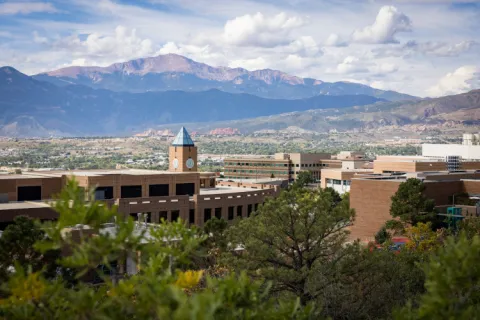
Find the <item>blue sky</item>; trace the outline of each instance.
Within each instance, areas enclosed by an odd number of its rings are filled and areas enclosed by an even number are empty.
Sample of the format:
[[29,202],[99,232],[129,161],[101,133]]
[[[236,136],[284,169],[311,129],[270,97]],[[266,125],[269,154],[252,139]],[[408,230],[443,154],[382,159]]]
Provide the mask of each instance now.
[[169,53],[177,53],[214,66],[243,67],[251,70],[268,68],[281,70],[295,75],[329,81],[354,81],[382,89],[390,89],[421,96],[435,96],[457,93],[480,87],[480,1],[412,0],[138,0],[64,0],[48,1],[0,0],[0,66],[10,65],[29,75],[73,65],[107,65],[132,59]]

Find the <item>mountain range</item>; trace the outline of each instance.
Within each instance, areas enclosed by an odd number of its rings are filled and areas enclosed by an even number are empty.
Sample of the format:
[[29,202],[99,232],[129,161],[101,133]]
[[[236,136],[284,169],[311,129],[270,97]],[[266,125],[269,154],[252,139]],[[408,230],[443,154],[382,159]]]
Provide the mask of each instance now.
[[418,126],[423,127],[440,128],[445,125],[449,127],[456,126],[480,126],[480,90],[474,90],[466,93],[419,101],[397,102],[385,102],[368,105],[343,108],[315,109],[248,119],[202,123],[182,123],[174,125],[165,125],[157,126],[156,129],[167,129],[177,130],[181,126],[186,126],[191,130],[201,133],[206,133],[215,128],[234,128],[245,134],[272,130],[286,132],[292,131],[299,132],[309,132],[326,133],[332,130],[344,132],[350,132],[391,127],[411,127]]
[[480,120],[480,91],[432,99],[422,99],[396,92],[380,90],[358,84],[346,82],[329,83],[313,79],[295,77],[279,71],[271,70],[248,71],[240,68],[212,67],[181,56],[169,54],[156,57],[134,60],[105,67],[70,67],[32,76],[25,75],[12,67],[0,67],[0,136],[52,136],[128,135],[152,128],[163,128],[180,123],[196,123],[195,128],[213,129],[220,127],[234,127],[244,133],[267,129],[283,129],[293,126],[318,132],[372,128],[391,125],[452,122],[464,124],[478,124]]
[[214,67],[174,54],[169,54],[114,64],[107,67],[69,67],[49,72],[38,74],[33,77],[38,80],[50,82],[60,86],[75,84],[85,85],[94,88],[138,93],[152,91],[166,91],[170,90],[191,91],[202,91],[214,89],[232,93],[245,93],[265,98],[282,99],[302,99],[320,95],[354,95],[361,94],[391,101],[408,100],[415,99],[416,97],[392,91],[379,90],[362,84],[347,82],[339,82],[331,83],[309,78],[302,78],[290,75],[280,71],[267,69],[263,70],[250,71],[240,68]]
[[342,108],[385,101],[368,95],[348,95],[336,96],[320,95],[309,98],[296,100],[278,99],[269,99],[247,94],[234,94],[213,89],[197,92],[171,91],[156,91],[140,93],[118,92],[101,89],[95,89],[81,85],[69,85],[60,87],[48,82],[39,81],[22,73],[11,67],[0,68],[0,134],[5,136],[94,135],[131,134],[132,130],[163,124],[183,122],[205,122],[249,118],[302,110],[329,108]]

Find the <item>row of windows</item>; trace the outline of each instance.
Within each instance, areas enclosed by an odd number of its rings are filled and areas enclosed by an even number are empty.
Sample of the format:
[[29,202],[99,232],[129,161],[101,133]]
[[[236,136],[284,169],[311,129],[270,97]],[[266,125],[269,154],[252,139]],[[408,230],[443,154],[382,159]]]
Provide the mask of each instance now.
[[282,174],[286,175],[290,173],[291,174],[293,174],[293,171],[289,172],[290,171],[275,171],[257,170],[251,170],[233,169],[225,169],[224,172],[227,173],[231,172],[234,173],[242,173],[261,174]]
[[[243,208],[243,206],[239,206],[235,207],[234,206],[230,206],[229,208],[228,206],[228,220],[233,220],[235,216],[240,217],[242,216]],[[258,205],[260,204],[249,204],[247,207],[247,216],[250,217],[250,216],[253,212],[258,210]],[[205,208],[204,211],[204,222],[206,222],[212,218],[212,209],[210,208]],[[220,208],[214,208],[213,211],[216,218],[221,219],[222,219],[222,207],[218,207]]]
[[[241,166],[272,167],[290,167],[290,165],[289,164],[269,163],[253,163],[229,162],[225,162],[225,166]],[[295,164],[295,167],[300,167],[304,168],[311,167],[329,167],[329,164],[321,163],[316,163],[312,164],[301,164],[301,167],[299,164]]]
[[[135,198],[142,197],[142,185],[134,185],[132,186],[121,186],[121,198]],[[169,196],[169,184],[157,184],[155,185],[149,185],[149,192],[148,196],[152,197],[157,196]],[[97,187],[95,191],[95,200],[100,200],[113,199],[113,186],[107,186],[105,187]],[[176,185],[176,195],[188,195],[193,196],[195,189],[195,183],[181,183]]]
[[330,179],[326,179],[327,186],[328,185],[332,185],[330,184],[337,185],[344,185],[349,186],[351,185],[351,181],[350,180],[346,180]]
[[248,166],[267,167],[287,167],[290,165],[286,163],[253,163],[245,162],[247,163],[241,162],[225,162],[225,166]]

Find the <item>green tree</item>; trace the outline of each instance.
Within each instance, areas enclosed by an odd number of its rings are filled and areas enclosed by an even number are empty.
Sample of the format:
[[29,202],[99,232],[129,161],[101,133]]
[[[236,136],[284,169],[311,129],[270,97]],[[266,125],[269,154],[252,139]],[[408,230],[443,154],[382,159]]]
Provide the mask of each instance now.
[[297,178],[295,182],[295,185],[300,187],[304,187],[314,182],[314,180],[311,172],[309,171],[301,171],[297,174]]
[[335,272],[329,279],[328,285],[323,289],[318,301],[322,306],[322,314],[333,319],[389,319],[394,307],[403,306],[409,299],[413,300],[424,292],[424,273],[418,265],[422,258],[417,252],[402,250],[398,253],[387,250],[368,250],[357,244],[347,245],[343,252],[343,256],[334,267]]
[[[240,270],[248,270],[250,275],[272,281],[274,292],[288,292],[301,299],[303,304],[315,299],[322,294],[328,273],[332,271],[332,267],[341,256],[341,252],[348,235],[346,228],[352,221],[354,216],[354,211],[348,207],[348,201],[341,201],[336,207],[331,193],[320,189],[314,190],[303,188],[293,188],[283,192],[276,199],[268,199],[251,218],[241,220],[227,230],[228,241],[234,246],[243,246],[245,250],[239,255],[234,257],[230,264]],[[325,275],[322,280],[318,280],[319,275]]]
[[349,203],[349,193],[346,193],[342,196],[334,189],[330,187],[326,187],[325,189],[324,187],[324,191],[330,193],[332,198],[333,204],[335,206],[339,204],[342,200],[348,201]]
[[436,214],[434,209],[435,205],[434,200],[426,198],[424,194],[425,186],[421,180],[414,178],[410,178],[401,183],[396,193],[391,198],[390,214],[395,218],[399,218],[402,222],[415,225],[419,222],[427,222],[436,220]]
[[461,234],[458,239],[450,236],[447,240],[445,246],[441,247],[437,255],[433,255],[430,260],[424,266],[426,277],[425,285],[426,293],[419,298],[419,307],[414,307],[410,305],[394,313],[395,319],[478,319],[478,315],[480,311],[480,266],[479,262],[480,252],[480,236],[475,236],[470,241],[465,234]]
[[[81,281],[73,285],[67,285],[61,276],[55,280],[47,279],[43,271],[34,272],[31,268],[23,268],[17,265],[14,273],[10,274],[8,281],[3,283],[5,292],[4,298],[0,302],[0,318],[5,319],[194,319],[317,319],[313,306],[302,307],[297,300],[271,299],[269,293],[269,286],[261,282],[254,282],[244,274],[231,274],[225,277],[216,279],[205,276],[203,270],[186,270],[181,268],[204,240],[204,236],[195,228],[188,228],[180,221],[152,226],[137,225],[130,217],[125,220],[114,209],[95,202],[86,204],[83,190],[73,180],[69,182],[54,205],[59,214],[58,222],[45,224],[46,238],[34,246],[43,251],[63,248],[65,255],[58,259],[61,265],[77,269],[79,280],[91,270],[98,270],[99,264],[116,271],[121,276],[113,278],[99,272],[105,283],[93,286]],[[126,275],[122,264],[126,257],[138,257],[138,274]],[[120,262],[117,270],[113,261]],[[206,283],[199,287],[200,282]]]
[[381,244],[385,243],[386,242],[391,239],[391,235],[390,234],[387,230],[385,226],[383,226],[375,235],[375,239],[376,243]]
[[204,227],[204,231],[208,237],[207,240],[213,246],[221,248],[225,248],[227,243],[226,242],[225,232],[229,224],[224,219],[220,219],[213,217],[205,223]]
[[463,231],[468,238],[471,239],[476,235],[480,236],[480,218],[478,217],[473,217],[465,219],[464,219],[460,222],[459,227],[460,230]]
[[59,255],[59,251],[51,251],[42,253],[34,248],[35,243],[44,239],[45,234],[34,220],[24,216],[19,216],[14,219],[14,222],[7,227],[0,238],[0,282],[5,281],[16,265],[25,268],[30,268],[34,271],[41,271],[43,268],[48,276],[54,276],[56,271],[57,266],[55,262]]

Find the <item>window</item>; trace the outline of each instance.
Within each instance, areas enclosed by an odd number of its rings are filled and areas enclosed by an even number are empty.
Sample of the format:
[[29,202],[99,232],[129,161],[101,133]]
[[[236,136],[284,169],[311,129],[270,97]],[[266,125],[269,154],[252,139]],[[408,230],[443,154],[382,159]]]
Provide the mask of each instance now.
[[341,180],[334,179],[333,182],[334,185],[341,185]]
[[137,213],[133,214],[129,214],[133,217],[133,220],[138,220],[140,222],[145,222],[145,218],[146,218],[146,222],[149,223],[151,222],[151,212],[147,212],[139,214]]
[[189,222],[190,224],[194,224],[195,222],[195,211],[194,209],[190,209],[189,212]]
[[168,220],[168,212],[166,211],[160,211],[159,214],[159,220],[161,221],[162,219],[166,221]]
[[250,216],[252,212],[253,207],[252,204],[249,204],[247,208],[247,217],[251,217]]
[[237,206],[237,216],[241,217],[242,216],[243,206]]
[[234,208],[235,207],[231,206],[229,207],[228,208],[228,220],[233,220],[234,216]]
[[257,202],[254,206],[256,212],[258,209],[258,204]]
[[204,209],[204,222],[205,222],[211,219],[211,215],[212,211],[210,208],[206,209],[208,208]]
[[219,208],[215,208],[215,217],[219,219],[223,218],[222,217],[222,209],[221,207]]
[[41,200],[41,186],[24,186],[22,187],[18,187],[17,192],[17,201],[30,201]]
[[171,212],[171,220],[174,221],[178,221],[178,220],[180,216],[180,212],[179,210],[175,210]]
[[194,194],[195,188],[195,184],[193,183],[184,183],[182,184],[176,184],[176,195],[186,195],[193,196]]
[[142,186],[140,185],[135,185],[133,186],[121,186],[121,198],[137,198],[142,197]]
[[150,197],[157,196],[169,196],[169,185],[167,184],[157,184],[153,185],[149,185],[149,195]]
[[109,199],[113,199],[113,188],[112,186],[108,186],[106,187],[97,187],[95,190],[95,200],[102,200]]

